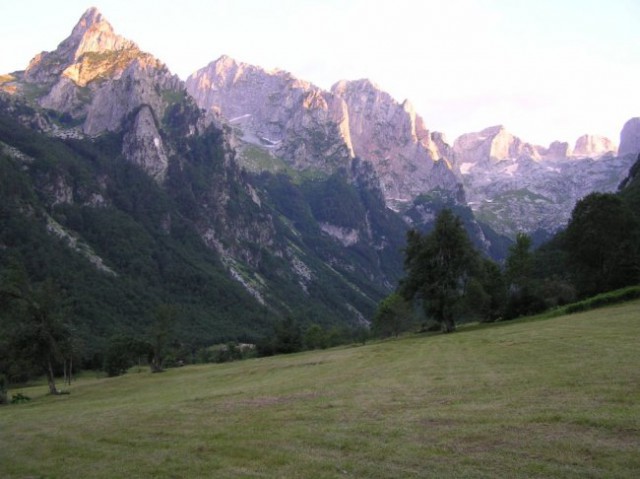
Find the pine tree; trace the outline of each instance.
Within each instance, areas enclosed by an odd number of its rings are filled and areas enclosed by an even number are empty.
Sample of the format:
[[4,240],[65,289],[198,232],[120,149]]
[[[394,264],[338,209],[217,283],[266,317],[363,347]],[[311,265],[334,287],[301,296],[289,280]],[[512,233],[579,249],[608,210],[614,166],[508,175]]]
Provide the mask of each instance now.
[[441,211],[436,220],[435,228],[429,235],[422,235],[414,229],[408,232],[405,254],[405,268],[407,276],[401,283],[400,292],[407,299],[422,299],[426,315],[433,318],[441,324],[443,331],[450,332],[455,330],[456,317],[460,315],[464,306],[462,301],[470,274],[477,256],[460,219],[449,210],[445,209]]

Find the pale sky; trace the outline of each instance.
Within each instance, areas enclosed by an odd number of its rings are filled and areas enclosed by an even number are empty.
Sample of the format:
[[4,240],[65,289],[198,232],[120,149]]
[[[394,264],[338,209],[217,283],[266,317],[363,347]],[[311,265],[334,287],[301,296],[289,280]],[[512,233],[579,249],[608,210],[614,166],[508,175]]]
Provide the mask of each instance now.
[[603,134],[618,144],[620,129],[629,118],[640,115],[640,0],[231,0],[61,0],[0,0],[0,74],[24,69],[36,52],[53,50],[68,35],[84,11],[95,5],[113,26],[116,32],[136,42],[141,48],[157,57],[183,79],[223,54],[269,69],[280,68],[328,90],[337,80],[369,78],[399,101],[409,99],[430,130],[443,131],[451,144],[458,135],[499,124],[526,141],[547,146],[553,139],[572,143],[584,133]]

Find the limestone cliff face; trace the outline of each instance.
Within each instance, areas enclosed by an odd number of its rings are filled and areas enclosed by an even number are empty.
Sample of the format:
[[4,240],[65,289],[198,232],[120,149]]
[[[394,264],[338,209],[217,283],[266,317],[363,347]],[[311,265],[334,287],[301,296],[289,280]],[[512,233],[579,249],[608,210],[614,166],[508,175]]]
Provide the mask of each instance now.
[[275,153],[298,170],[310,169],[331,172],[338,166],[345,164],[353,155],[348,128],[348,114],[345,104],[339,98],[307,82],[297,79],[285,71],[267,71],[261,68],[236,61],[225,55],[189,77],[186,82],[187,89],[201,107],[221,116],[232,125],[241,127],[244,142],[263,147]]
[[636,117],[627,121],[623,127],[620,136],[619,156],[623,156],[631,154],[636,156],[640,151],[640,117]]
[[41,106],[68,114],[82,123],[84,133],[91,135],[118,129],[124,117],[143,104],[149,105],[161,117],[167,104],[161,92],[181,88],[181,82],[169,72],[166,66],[149,54],[139,50],[136,44],[114,33],[113,28],[95,8],[90,8],[81,18],[69,37],[61,43],[55,51],[41,53],[34,58],[24,73],[23,79],[26,83],[37,84],[45,93],[37,99]]
[[69,37],[62,42],[54,52],[42,52],[33,58],[25,72],[25,79],[30,82],[44,83],[57,81],[60,76],[65,76],[84,86],[91,80],[91,75],[97,73],[97,58],[93,54],[99,54],[109,51],[131,51],[138,50],[137,46],[132,42],[115,34],[112,27],[96,8],[90,8],[82,16]]
[[283,160],[297,170],[312,169],[331,173],[338,167],[345,167],[354,155],[372,163],[380,181],[387,205],[395,207],[433,189],[457,189],[458,181],[450,167],[451,151],[441,134],[427,130],[422,119],[407,101],[401,104],[367,80],[352,82],[339,82],[328,92],[282,71],[268,72],[261,68],[238,62],[228,57],[222,57],[189,77],[186,83],[188,90],[201,107],[221,116],[227,122],[241,131],[241,142],[254,145]]
[[471,205],[477,217],[492,226],[496,231],[511,236],[521,231],[530,233],[540,229],[552,232],[565,225],[576,202],[581,198],[594,191],[614,191],[630,167],[630,161],[621,157],[614,157],[615,146],[609,139],[592,135],[585,135],[579,138],[573,151],[565,142],[553,142],[548,148],[528,143],[513,135],[500,125],[479,132],[462,135],[454,143],[455,169],[462,179]]
[[161,182],[164,178],[168,162],[166,149],[162,144],[155,123],[164,116],[166,110],[170,105],[171,92],[184,91],[184,86],[178,78],[171,74],[164,64],[149,54],[141,51],[135,43],[116,34],[112,27],[96,8],[91,8],[84,13],[68,38],[61,42],[56,50],[39,54],[32,60],[20,79],[17,94],[28,89],[42,92],[35,100],[40,106],[70,116],[83,134],[93,136],[122,128],[125,120],[134,115],[133,129],[126,133],[123,149],[125,157],[144,168],[151,176]]
[[131,126],[125,133],[123,139],[123,151],[126,157],[131,161],[144,169],[151,177],[160,182],[164,180],[169,161],[167,153],[160,133],[158,130],[157,120],[151,107],[147,105],[141,107],[135,116]]
[[487,128],[479,132],[463,134],[455,140],[453,148],[459,169],[465,170],[478,163],[498,162],[507,159],[530,158],[540,160],[541,148],[524,142],[507,131],[502,125]]
[[617,147],[611,140],[605,137],[597,135],[583,135],[577,139],[573,152],[573,157],[582,158],[597,158],[607,154],[613,154],[617,153]]
[[450,168],[451,150],[440,133],[431,132],[425,127],[423,119],[416,113],[412,105],[407,101],[399,103],[369,80],[358,81],[341,81],[332,86],[332,92],[344,100],[348,107],[350,135],[354,151],[357,156],[372,162],[381,180],[383,191],[388,204],[393,207],[410,201],[419,195],[438,188],[455,191],[458,181]]
[[521,160],[545,161],[554,160],[567,160],[579,158],[599,158],[605,155],[616,153],[617,149],[615,144],[608,138],[596,135],[584,135],[578,138],[572,150],[567,142],[553,141],[548,148],[523,141],[506,130],[502,125],[487,128],[479,132],[463,134],[455,140],[453,147],[456,159],[455,163],[458,169],[465,172],[474,165],[490,162],[494,163],[506,160],[512,161]]

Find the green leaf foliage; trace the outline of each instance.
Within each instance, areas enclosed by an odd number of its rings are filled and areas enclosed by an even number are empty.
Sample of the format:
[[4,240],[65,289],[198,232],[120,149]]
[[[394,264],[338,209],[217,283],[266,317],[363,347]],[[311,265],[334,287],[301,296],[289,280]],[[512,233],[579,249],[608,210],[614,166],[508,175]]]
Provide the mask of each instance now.
[[579,292],[583,297],[637,283],[640,279],[640,227],[636,218],[621,197],[611,194],[593,193],[577,203],[566,231],[566,246],[570,269]]

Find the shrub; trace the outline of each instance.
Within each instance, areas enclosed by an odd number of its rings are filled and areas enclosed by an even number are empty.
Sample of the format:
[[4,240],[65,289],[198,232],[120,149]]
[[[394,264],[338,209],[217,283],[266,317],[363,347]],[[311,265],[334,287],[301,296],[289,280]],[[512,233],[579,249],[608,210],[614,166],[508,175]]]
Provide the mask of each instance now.
[[11,404],[18,404],[27,402],[31,400],[31,398],[21,393],[17,393],[12,396]]
[[573,303],[557,309],[550,313],[552,316],[556,316],[586,311],[601,307],[620,303],[640,298],[640,286],[632,286],[629,287],[597,295],[579,302]]

